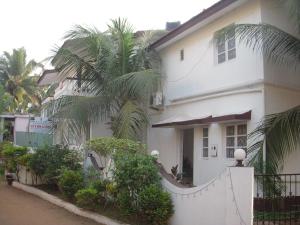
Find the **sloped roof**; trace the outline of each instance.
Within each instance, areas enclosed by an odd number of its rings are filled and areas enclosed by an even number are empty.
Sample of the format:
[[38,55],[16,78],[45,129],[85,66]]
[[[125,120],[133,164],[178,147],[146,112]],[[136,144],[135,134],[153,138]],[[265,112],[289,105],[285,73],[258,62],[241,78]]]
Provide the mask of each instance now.
[[150,45],[150,49],[154,49],[159,47],[173,39],[186,31],[191,28],[216,14],[234,3],[241,2],[240,0],[221,0],[216,3],[210,7],[204,10],[200,13],[181,25],[175,29],[171,31]]

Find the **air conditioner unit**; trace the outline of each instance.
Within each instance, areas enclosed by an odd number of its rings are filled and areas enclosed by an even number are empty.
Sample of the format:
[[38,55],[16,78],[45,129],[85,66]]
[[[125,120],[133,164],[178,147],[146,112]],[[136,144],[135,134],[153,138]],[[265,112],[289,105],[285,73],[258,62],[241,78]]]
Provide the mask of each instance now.
[[152,99],[151,103],[152,107],[157,108],[162,108],[163,106],[164,101],[163,97],[163,93],[161,92],[156,92],[152,95]]

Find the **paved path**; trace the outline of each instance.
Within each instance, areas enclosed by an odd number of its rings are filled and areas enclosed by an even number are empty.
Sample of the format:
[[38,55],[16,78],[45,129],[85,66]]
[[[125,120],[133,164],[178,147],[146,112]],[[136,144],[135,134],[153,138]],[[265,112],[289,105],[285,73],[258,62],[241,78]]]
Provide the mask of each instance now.
[[24,192],[20,190],[8,186],[0,182],[0,225],[100,225],[97,223],[92,221],[72,214],[65,210],[39,198],[30,194]]

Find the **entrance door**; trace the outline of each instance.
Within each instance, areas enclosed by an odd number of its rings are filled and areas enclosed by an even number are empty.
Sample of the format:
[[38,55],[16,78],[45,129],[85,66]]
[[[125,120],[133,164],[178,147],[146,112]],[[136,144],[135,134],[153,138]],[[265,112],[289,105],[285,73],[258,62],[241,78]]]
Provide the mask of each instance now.
[[183,130],[183,141],[182,168],[183,182],[186,184],[193,184],[193,162],[194,142],[194,129],[187,129]]

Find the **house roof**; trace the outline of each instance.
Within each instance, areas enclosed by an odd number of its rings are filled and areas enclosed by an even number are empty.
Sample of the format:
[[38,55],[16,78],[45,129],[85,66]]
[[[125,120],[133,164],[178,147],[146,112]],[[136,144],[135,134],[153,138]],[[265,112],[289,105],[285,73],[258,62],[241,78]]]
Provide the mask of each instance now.
[[200,23],[214,16],[222,11],[226,8],[231,8],[228,6],[233,6],[235,2],[236,4],[241,3],[246,1],[244,0],[221,0],[216,3],[210,7],[204,10],[200,13],[181,25],[153,43],[149,46],[151,50],[152,49],[155,49],[159,47],[162,47],[162,45],[165,45],[172,40],[179,37],[180,36],[184,36],[184,33],[190,29],[194,27]]
[[54,83],[58,82],[58,72],[54,69],[50,69],[52,70],[44,70],[42,74],[39,78],[37,82],[39,86],[49,85]]

